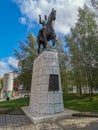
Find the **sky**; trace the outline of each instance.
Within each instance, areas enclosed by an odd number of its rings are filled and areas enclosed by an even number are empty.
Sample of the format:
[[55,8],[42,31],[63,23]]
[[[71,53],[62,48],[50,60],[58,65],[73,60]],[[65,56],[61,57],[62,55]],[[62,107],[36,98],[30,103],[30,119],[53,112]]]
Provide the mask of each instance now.
[[0,77],[3,77],[4,73],[10,72],[14,70],[11,70],[10,65],[14,67],[17,67],[18,65],[18,61],[15,56],[14,51],[14,49],[19,50],[19,42],[21,41],[25,41],[29,33],[32,32],[36,37],[38,33],[38,32],[41,27],[38,22],[39,14],[41,14],[42,18],[43,18],[46,13],[48,15],[51,11],[53,7],[56,11],[57,12],[55,24],[54,29],[55,27],[55,32],[56,32],[58,36],[59,34],[66,35],[69,33],[70,33],[70,28],[74,27],[74,26],[77,21],[78,11],[76,10],[80,7],[83,7],[84,4],[90,5],[90,0],[0,0]]

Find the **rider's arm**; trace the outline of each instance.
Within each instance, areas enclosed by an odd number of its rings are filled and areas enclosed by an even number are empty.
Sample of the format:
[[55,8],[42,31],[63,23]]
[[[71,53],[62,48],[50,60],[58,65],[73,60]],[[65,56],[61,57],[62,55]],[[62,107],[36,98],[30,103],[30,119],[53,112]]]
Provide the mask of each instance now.
[[42,24],[43,24],[43,20],[41,20],[41,15],[39,15],[39,23]]

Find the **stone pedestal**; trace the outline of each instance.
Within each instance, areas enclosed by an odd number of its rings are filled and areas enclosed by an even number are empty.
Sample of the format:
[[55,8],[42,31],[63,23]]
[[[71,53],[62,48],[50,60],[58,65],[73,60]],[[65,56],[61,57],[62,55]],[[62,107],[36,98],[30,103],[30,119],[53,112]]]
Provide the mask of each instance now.
[[29,106],[32,111],[42,114],[51,114],[58,113],[64,111],[62,96],[61,83],[60,77],[59,64],[58,59],[58,55],[57,51],[45,51],[42,53],[35,59],[33,69],[31,89],[30,105]]
[[24,107],[22,108],[28,118],[34,123],[42,122],[50,120],[55,119],[65,118],[69,116],[72,116],[72,113],[77,113],[74,111],[68,110],[64,111],[62,95],[61,84],[60,73],[59,66],[58,55],[57,51],[45,51],[39,55],[35,60],[34,62],[32,78],[31,91],[30,103],[28,107]]

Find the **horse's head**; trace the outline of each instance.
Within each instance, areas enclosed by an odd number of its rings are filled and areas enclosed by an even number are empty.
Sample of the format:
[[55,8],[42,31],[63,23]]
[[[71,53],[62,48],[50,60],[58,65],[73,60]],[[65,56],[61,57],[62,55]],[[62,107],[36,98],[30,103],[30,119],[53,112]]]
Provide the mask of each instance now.
[[52,9],[51,16],[51,20],[55,21],[56,19],[56,10]]
[[47,19],[51,22],[56,20],[56,10],[52,9],[52,11],[49,16],[49,19]]

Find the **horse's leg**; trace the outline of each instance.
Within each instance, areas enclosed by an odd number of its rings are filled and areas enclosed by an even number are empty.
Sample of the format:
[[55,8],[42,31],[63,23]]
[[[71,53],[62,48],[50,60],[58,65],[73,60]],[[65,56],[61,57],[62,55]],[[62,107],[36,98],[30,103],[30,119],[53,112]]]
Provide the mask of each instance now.
[[46,31],[43,31],[43,42],[44,40],[43,45],[43,49],[45,49],[47,45],[47,42]]
[[41,40],[42,36],[42,30],[40,30],[38,34],[37,42],[38,44],[38,51],[37,49],[39,55],[40,52],[41,44],[42,44]]
[[40,43],[38,43],[38,50],[37,51],[39,55],[40,52]]
[[44,42],[43,44],[43,49],[47,48],[46,47],[46,44]]
[[40,40],[39,34],[37,40],[38,46],[38,50],[37,48],[38,55],[40,52],[40,43],[41,45]]
[[52,42],[52,46],[55,46],[56,38],[56,34],[54,32]]

